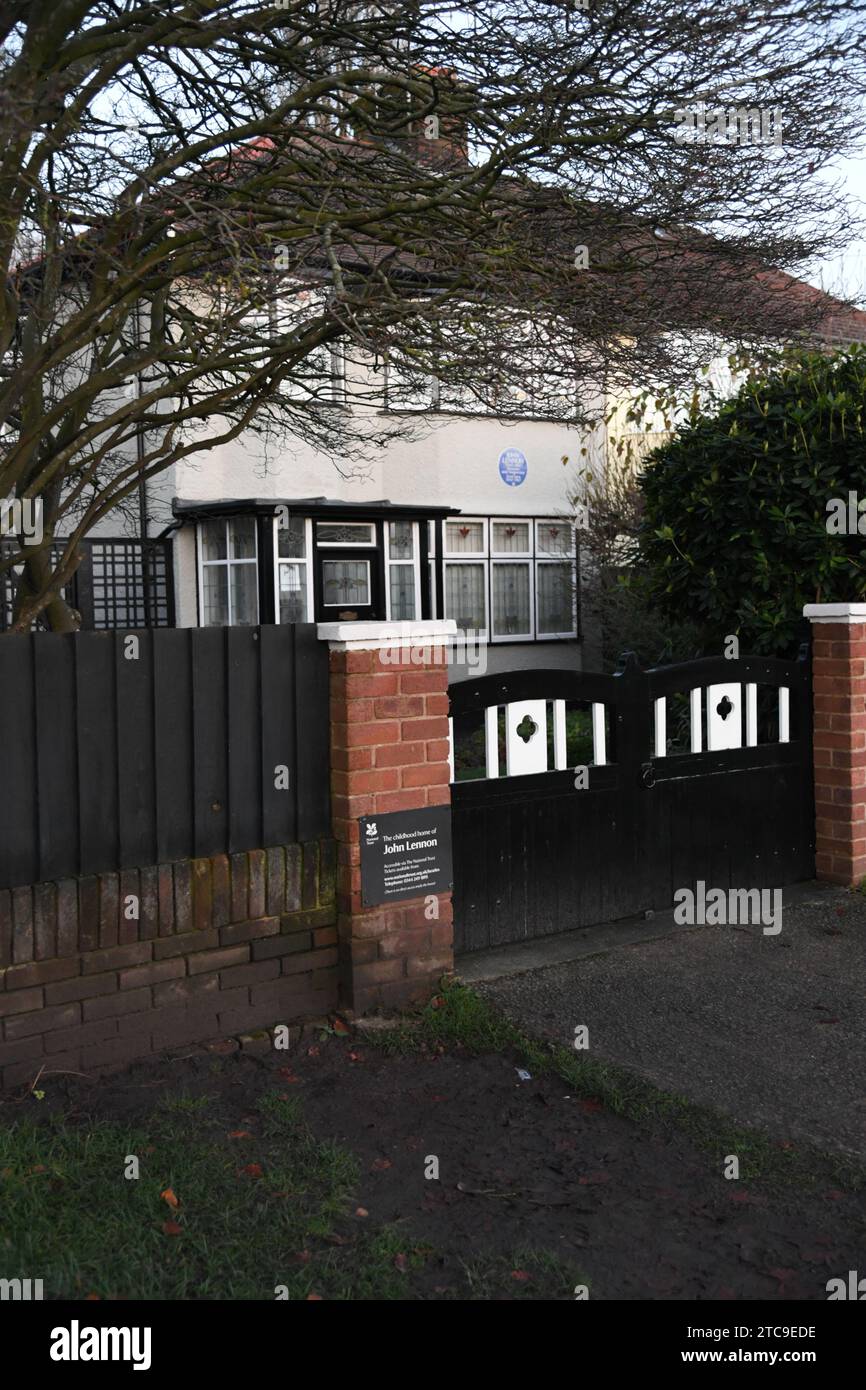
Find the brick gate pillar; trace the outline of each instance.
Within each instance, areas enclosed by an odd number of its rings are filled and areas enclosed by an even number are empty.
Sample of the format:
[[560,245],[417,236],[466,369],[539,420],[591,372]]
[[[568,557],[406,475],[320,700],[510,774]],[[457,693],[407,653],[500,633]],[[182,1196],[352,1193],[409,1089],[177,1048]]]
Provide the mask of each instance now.
[[358,817],[450,804],[447,645],[457,631],[453,619],[411,623],[357,622],[318,624],[318,636],[330,644],[330,713],[332,826],[337,845],[337,900],[342,1004],[360,1014],[377,1006],[398,1007],[433,994],[441,975],[454,966],[451,892],[371,907],[362,904]]
[[866,603],[831,603],[806,605],[803,612],[813,625],[814,773],[816,812],[816,877],[852,887],[866,878]]

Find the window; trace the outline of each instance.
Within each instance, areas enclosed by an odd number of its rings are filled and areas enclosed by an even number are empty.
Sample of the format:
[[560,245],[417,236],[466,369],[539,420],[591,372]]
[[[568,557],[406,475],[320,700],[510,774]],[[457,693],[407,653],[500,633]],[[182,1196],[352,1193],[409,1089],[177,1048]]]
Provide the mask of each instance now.
[[386,404],[388,410],[421,411],[437,410],[439,403],[439,390],[438,383],[434,377],[418,369],[409,369],[399,363],[390,355],[386,360]]
[[513,522],[494,522],[492,528],[492,553],[497,554],[518,554],[527,555],[531,554],[530,528],[529,522]]
[[[301,291],[276,292],[272,286],[265,291],[266,302],[250,309],[244,320],[244,326],[257,341],[268,344],[289,334],[320,328],[324,323],[327,310],[327,297],[317,292]],[[345,394],[345,354],[343,344],[338,341],[317,344],[291,369],[291,373],[281,381],[279,389],[288,398],[309,403],[330,404],[343,399]]]
[[317,545],[337,545],[341,546],[362,545],[375,545],[374,527],[372,523],[340,523],[318,522],[316,530]]
[[484,523],[479,521],[446,522],[445,550],[447,554],[478,553],[485,553]]
[[526,562],[509,563],[492,561],[492,604],[494,637],[517,636],[530,637],[532,633],[530,591],[530,564]]
[[556,563],[544,562],[537,567],[538,636],[573,635],[575,628],[574,606],[575,602],[575,579],[573,563]]
[[459,629],[481,633],[487,629],[485,594],[486,568],[485,563],[455,564],[445,562],[445,604],[447,616],[454,618]]
[[308,522],[303,517],[288,516],[285,524],[276,523],[276,577],[277,587],[276,600],[277,618],[280,623],[300,623],[308,621],[311,612]]
[[536,536],[537,554],[542,555],[559,556],[573,554],[574,546],[573,528],[567,523],[562,521],[537,521],[536,526]]
[[370,562],[366,560],[323,560],[322,565],[323,591],[323,604],[328,607],[336,606],[341,607],[366,606],[370,604]]
[[480,520],[446,521],[443,557],[445,616],[454,619],[459,629],[476,633],[486,633],[488,627],[487,616],[488,562],[485,558],[457,561],[448,557],[469,555],[486,557],[487,549],[486,540],[487,524]]
[[460,628],[489,634],[491,641],[539,640],[576,637],[576,585],[574,531],[566,521],[519,518],[461,519],[445,522],[443,558],[445,616],[454,619]]
[[536,557],[537,627],[538,637],[571,636],[576,631],[576,574],[574,556],[574,529],[566,521],[536,521]]
[[213,520],[202,522],[199,527],[201,622],[203,626],[255,625],[258,621],[258,575],[256,522],[254,517],[237,517],[226,520]]
[[387,523],[386,533],[387,541],[388,597],[388,618],[397,621],[412,621],[418,616],[420,608],[420,595],[417,591],[415,559],[415,524],[408,521],[393,521]]
[[[471,314],[464,324],[438,325],[446,340],[435,355],[428,343],[428,371],[391,351],[386,361],[386,408],[390,410],[449,412],[535,419],[573,419],[579,402],[579,386],[561,349],[561,336],[528,323],[503,329],[510,337],[511,366],[507,379],[489,355],[485,370],[472,369],[470,379],[466,348],[474,332]],[[454,334],[455,347],[453,357],[448,357],[447,332]],[[479,346],[480,355],[491,345],[483,337]],[[518,345],[522,335],[525,345]]]

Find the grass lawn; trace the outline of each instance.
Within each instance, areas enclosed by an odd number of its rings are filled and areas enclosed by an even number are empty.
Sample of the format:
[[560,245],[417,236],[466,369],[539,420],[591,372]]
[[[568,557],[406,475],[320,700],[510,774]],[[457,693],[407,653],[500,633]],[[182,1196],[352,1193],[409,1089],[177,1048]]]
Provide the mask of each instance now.
[[[154,1299],[574,1299],[576,1286],[587,1285],[592,1297],[737,1296],[819,1297],[827,1258],[848,1259],[844,1233],[860,1210],[861,1175],[823,1157],[776,1144],[622,1073],[525,1039],[471,990],[453,984],[419,1016],[374,1033],[309,1036],[293,1051],[154,1059],[104,1079],[48,1078],[42,1100],[33,1092],[0,1104],[0,1278],[42,1278],[47,1298]],[[646,1275],[634,1258],[634,1244],[650,1240],[673,1272]],[[802,1240],[816,1257],[797,1282],[790,1245]],[[741,1158],[740,1184],[721,1180],[722,1157],[732,1152]],[[744,1230],[759,1253],[744,1270],[741,1257]],[[674,1221],[676,1240],[658,1234],[659,1221]],[[864,1230],[862,1213],[849,1234],[854,1245]],[[440,1175],[430,1180],[430,1157],[436,1157]],[[707,1267],[707,1241],[718,1246]]]

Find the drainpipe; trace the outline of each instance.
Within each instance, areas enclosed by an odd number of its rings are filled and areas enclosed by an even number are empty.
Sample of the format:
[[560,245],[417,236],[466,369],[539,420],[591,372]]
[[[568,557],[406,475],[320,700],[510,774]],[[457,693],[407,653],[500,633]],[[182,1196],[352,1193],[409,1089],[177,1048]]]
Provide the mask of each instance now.
[[[136,429],[136,455],[139,468],[138,494],[139,506],[139,521],[140,539],[145,543],[147,539],[147,488],[143,470],[145,450],[143,431],[139,423]],[[140,307],[137,300],[133,308],[133,327],[134,343],[136,351],[140,348],[141,342]],[[142,396],[142,384],[140,375],[137,371],[135,376],[136,388],[136,399],[140,400]]]
[[[150,626],[151,603],[151,576],[147,549],[148,533],[147,488],[144,472],[145,445],[143,429],[139,420],[136,425],[136,457],[139,471],[138,486],[139,527],[141,546],[141,569],[144,600],[145,626]],[[133,307],[133,330],[135,350],[139,350],[141,341],[140,304],[137,300]],[[136,399],[140,401],[143,393],[140,373],[136,371],[135,378]]]

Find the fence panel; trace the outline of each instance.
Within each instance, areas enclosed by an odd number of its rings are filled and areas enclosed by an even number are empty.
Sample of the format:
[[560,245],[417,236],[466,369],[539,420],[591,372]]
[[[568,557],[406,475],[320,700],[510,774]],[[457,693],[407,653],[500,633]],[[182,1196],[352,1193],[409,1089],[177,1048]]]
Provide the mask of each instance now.
[[311,624],[237,629],[170,629],[5,636],[0,646],[0,888],[220,853],[231,853],[329,834],[328,653]]

